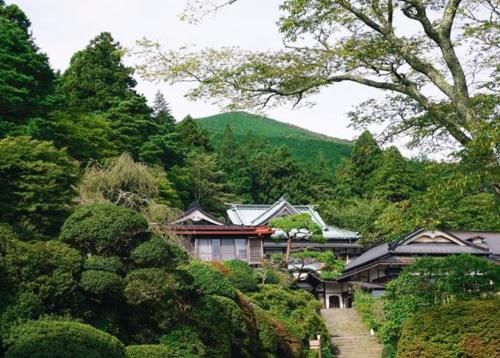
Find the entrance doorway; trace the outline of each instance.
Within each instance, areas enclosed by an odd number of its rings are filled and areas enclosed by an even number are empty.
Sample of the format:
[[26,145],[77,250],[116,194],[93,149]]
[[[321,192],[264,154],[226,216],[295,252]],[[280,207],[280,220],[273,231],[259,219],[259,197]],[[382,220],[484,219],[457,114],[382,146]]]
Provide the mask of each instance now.
[[339,295],[330,295],[328,298],[328,308],[341,308],[341,296]]

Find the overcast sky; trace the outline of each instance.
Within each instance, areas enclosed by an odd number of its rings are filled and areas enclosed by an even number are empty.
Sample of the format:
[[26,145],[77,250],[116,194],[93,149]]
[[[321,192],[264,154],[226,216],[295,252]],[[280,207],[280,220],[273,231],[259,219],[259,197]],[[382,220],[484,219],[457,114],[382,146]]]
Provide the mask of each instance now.
[[[254,0],[240,1],[195,26],[179,20],[179,16],[186,4],[186,0],[53,0],[19,0],[8,2],[17,4],[25,11],[32,22],[32,30],[38,46],[49,55],[52,67],[61,70],[66,69],[73,53],[85,47],[92,38],[102,31],[109,31],[124,47],[132,47],[138,39],[145,37],[152,40],[157,40],[169,48],[175,48],[187,44],[203,47],[238,46],[245,49],[256,50],[275,49],[281,47],[281,37],[275,25],[279,14],[278,5],[281,0]],[[315,97],[316,106],[312,108],[303,108],[292,110],[291,106],[270,110],[265,114],[278,120],[291,123],[314,131],[332,136],[349,139],[355,138],[359,133],[348,127],[347,112],[355,105],[371,97],[383,95],[379,91],[353,84],[342,83],[324,90]],[[199,117],[220,113],[219,108],[203,102],[190,102],[184,98],[185,87],[155,83],[141,82],[139,78],[139,88],[150,100],[157,90],[161,90],[169,102],[176,118],[181,119],[188,114]]]

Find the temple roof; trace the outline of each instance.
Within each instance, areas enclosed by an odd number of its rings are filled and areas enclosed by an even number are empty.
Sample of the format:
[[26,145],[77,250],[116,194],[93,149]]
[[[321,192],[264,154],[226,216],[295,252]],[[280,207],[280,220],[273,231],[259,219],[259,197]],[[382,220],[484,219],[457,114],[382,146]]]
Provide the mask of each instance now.
[[195,202],[190,205],[190,206],[186,212],[178,219],[171,223],[173,225],[189,224],[202,225],[216,225],[220,226],[225,224],[224,223],[206,212],[200,207],[199,203]]
[[444,230],[430,231],[423,229],[419,229],[402,239],[390,244],[385,243],[374,247],[370,249],[346,265],[343,277],[348,277],[352,272],[362,268],[367,264],[381,260],[385,260],[393,256],[417,256],[463,254],[469,254],[487,256],[494,258],[498,255],[500,247],[500,232],[480,232],[484,236],[479,235],[483,240],[482,244],[471,243],[471,239],[478,238],[478,232],[470,231],[458,231]]
[[311,217],[312,221],[319,225],[322,228],[324,237],[328,240],[335,239],[359,239],[358,233],[351,231],[342,229],[326,224],[312,205],[292,205],[283,197],[273,204],[261,204],[257,205],[249,204],[226,204],[230,207],[227,211],[228,218],[234,225],[261,225],[268,224],[271,219],[287,215],[292,215],[304,213],[308,213]]

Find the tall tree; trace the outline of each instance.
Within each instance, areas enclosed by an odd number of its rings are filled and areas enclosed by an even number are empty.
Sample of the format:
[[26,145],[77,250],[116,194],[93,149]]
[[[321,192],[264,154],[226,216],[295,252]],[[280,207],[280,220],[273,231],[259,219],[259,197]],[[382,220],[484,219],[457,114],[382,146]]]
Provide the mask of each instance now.
[[172,114],[169,105],[164,96],[160,91],[157,91],[154,100],[152,108],[153,110],[153,116],[156,122],[161,125],[175,125],[175,119]]
[[[162,52],[156,44],[146,41],[142,45],[146,60],[141,69],[145,77],[181,81],[192,80],[199,84],[187,94],[192,98],[211,97],[233,108],[243,108],[278,105],[286,101],[299,102],[323,88],[341,82],[350,82],[386,91],[388,95],[383,104],[370,99],[353,113],[352,120],[359,125],[378,123],[387,124],[386,137],[391,138],[400,134],[409,134],[420,140],[426,138],[453,143],[467,150],[470,143],[497,125],[498,110],[485,117],[478,110],[474,98],[482,92],[498,101],[500,11],[496,1],[482,0],[447,0],[443,1],[395,0],[380,1],[376,0],[282,0],[281,5],[282,14],[277,25],[284,38],[285,48],[277,51],[259,52],[244,51],[237,48],[209,49],[201,53],[182,51]],[[498,165],[498,160],[493,153],[497,146],[493,141],[483,141],[486,162]],[[215,6],[238,2],[223,0],[209,3]],[[497,178],[493,184],[500,194],[500,185]],[[411,31],[401,31],[402,27]]]
[[70,159],[65,150],[58,150],[49,142],[35,140],[25,136],[10,137],[0,140],[0,221],[6,222],[23,230],[29,231],[42,236],[55,234],[68,214],[70,202],[74,195],[73,187],[76,183],[78,178],[78,168],[76,163]]
[[31,24],[29,20],[19,7],[15,5],[7,5],[0,0],[0,138],[9,132],[25,124],[30,117],[45,114],[50,106],[50,96],[53,92],[55,75],[49,65],[47,56],[40,52],[33,39],[30,28]]
[[134,72],[133,68],[125,66],[122,61],[124,51],[120,44],[114,40],[111,34],[107,32],[103,32],[94,38],[85,49],[75,53],[71,59],[69,67],[64,73],[60,81],[60,89],[66,100],[67,108],[81,112],[87,112],[106,111],[122,100],[137,95],[134,89],[136,82],[132,76]]
[[177,126],[177,128],[181,141],[186,149],[190,150],[193,149],[199,149],[207,151],[213,151],[212,143],[211,145],[210,140],[210,133],[205,129],[200,127],[200,125],[188,114]]
[[374,191],[373,196],[394,202],[402,201],[409,198],[413,190],[413,181],[406,161],[396,147],[392,146],[385,150],[384,151],[380,165],[374,172]]

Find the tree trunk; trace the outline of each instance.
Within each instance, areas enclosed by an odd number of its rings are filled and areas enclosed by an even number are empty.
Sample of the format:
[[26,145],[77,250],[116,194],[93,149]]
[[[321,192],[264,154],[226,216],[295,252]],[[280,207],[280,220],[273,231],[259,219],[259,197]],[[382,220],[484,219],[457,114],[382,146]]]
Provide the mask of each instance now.
[[290,235],[288,235],[287,238],[287,247],[285,257],[285,263],[286,267],[285,267],[288,271],[288,265],[291,251],[292,245],[292,239]]

